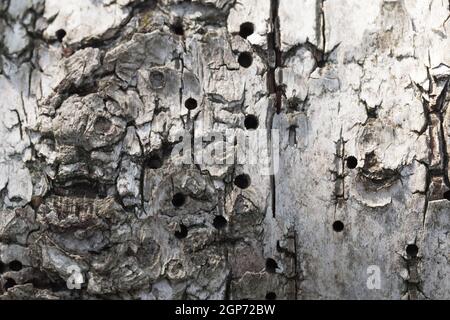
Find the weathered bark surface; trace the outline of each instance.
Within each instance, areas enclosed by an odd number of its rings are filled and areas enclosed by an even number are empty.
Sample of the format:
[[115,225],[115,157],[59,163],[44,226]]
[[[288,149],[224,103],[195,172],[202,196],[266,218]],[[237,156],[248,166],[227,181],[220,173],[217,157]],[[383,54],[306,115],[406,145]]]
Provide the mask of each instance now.
[[[449,81],[450,77],[449,2],[441,0],[244,0],[150,1],[128,0],[0,0],[0,294],[2,299],[41,298],[241,299],[245,298],[312,299],[450,299],[450,204],[448,155],[450,147]],[[257,126],[259,143],[235,144],[240,134],[247,134]],[[193,143],[203,138],[201,148],[184,150],[184,163],[175,151],[186,146],[186,131]],[[235,161],[243,150],[269,163]],[[228,146],[226,154],[219,153],[223,141],[206,137],[217,132],[224,134]],[[70,289],[75,269],[79,272],[81,289]],[[206,152],[212,161],[198,161]]]

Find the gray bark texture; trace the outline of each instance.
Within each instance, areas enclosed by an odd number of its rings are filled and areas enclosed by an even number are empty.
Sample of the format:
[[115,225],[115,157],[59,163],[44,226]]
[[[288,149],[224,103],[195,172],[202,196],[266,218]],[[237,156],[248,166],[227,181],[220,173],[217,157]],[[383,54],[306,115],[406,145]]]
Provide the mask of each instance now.
[[[450,299],[450,183],[449,179],[450,125],[450,3],[445,0],[152,0],[0,0],[0,299],[446,299]],[[256,141],[238,138],[254,134]],[[241,153],[250,156],[239,161]]]

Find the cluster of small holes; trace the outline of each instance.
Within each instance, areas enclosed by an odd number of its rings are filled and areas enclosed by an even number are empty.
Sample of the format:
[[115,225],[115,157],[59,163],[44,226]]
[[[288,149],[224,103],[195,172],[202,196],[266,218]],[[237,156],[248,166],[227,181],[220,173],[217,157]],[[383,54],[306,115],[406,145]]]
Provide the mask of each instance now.
[[357,159],[353,156],[350,156],[346,158],[346,163],[348,168],[351,169],[355,169],[357,167],[358,163]]
[[188,98],[185,102],[185,107],[189,110],[193,110],[197,108],[198,104],[196,100],[192,98]]
[[249,130],[253,129],[257,129],[259,124],[258,118],[254,115],[248,115],[245,117],[244,124],[245,128]]
[[213,221],[213,226],[217,229],[222,229],[227,226],[227,221],[223,216],[219,215],[220,216],[216,216]]
[[172,198],[172,202],[173,206],[178,207],[182,207],[185,202],[186,198],[184,194],[180,193],[175,193]]
[[342,232],[344,228],[344,225],[342,221],[337,220],[337,221],[334,222],[332,226],[334,231],[337,232]]
[[[251,52],[241,52],[238,57],[238,63],[245,68],[249,68],[253,62],[253,58]],[[242,174],[235,177],[234,183],[238,188],[245,189],[250,186],[250,177],[246,174]],[[254,25],[250,22],[246,22],[241,24],[239,33],[241,37],[246,38],[254,33]],[[259,125],[257,117],[253,115],[248,115],[243,122],[247,130],[256,129]],[[181,207],[185,202],[185,195],[178,193],[172,197],[172,204],[176,207]],[[216,216],[213,222],[213,226],[217,229],[224,228],[227,224],[227,220],[222,216]],[[188,98],[183,105],[189,110],[193,110],[197,108],[198,104],[196,100],[192,98]],[[183,35],[184,31],[181,22],[178,21],[171,26],[171,30],[176,34]],[[184,238],[187,234],[187,229],[184,225],[180,225],[180,231],[175,231],[175,236],[178,238]],[[158,162],[153,160],[149,160],[148,167],[153,168],[157,167]]]
[[182,224],[180,224],[179,229],[181,229],[174,232],[175,237],[179,239],[183,239],[187,237],[188,233],[188,230],[186,226]]
[[243,52],[239,54],[238,58],[238,62],[242,68],[248,68],[252,65],[253,59],[253,58],[250,52]]
[[249,175],[245,174],[241,174],[237,176],[236,176],[234,180],[234,184],[239,188],[241,189],[245,189],[249,187],[251,183],[251,180]]
[[276,269],[278,268],[278,265],[275,260],[271,258],[267,258],[265,268],[268,273],[276,273]]
[[242,38],[246,38],[254,33],[254,27],[253,23],[249,22],[245,22],[240,25],[240,29],[239,34]]

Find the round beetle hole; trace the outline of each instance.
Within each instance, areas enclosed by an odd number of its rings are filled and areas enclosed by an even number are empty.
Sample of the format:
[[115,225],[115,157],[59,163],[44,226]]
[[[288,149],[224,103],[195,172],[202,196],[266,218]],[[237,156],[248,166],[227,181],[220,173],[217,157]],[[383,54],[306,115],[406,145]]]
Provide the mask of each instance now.
[[196,100],[192,98],[188,98],[185,102],[185,106],[188,110],[192,110],[196,108],[197,108],[198,105]]
[[245,174],[241,174],[237,176],[236,176],[234,180],[234,183],[238,188],[245,189],[249,187],[251,182],[250,179],[249,175]]
[[358,162],[356,158],[353,156],[348,156],[346,160],[347,166],[349,169],[353,169],[357,167]]
[[247,52],[244,52],[240,53],[238,58],[238,62],[240,65],[241,66],[245,68],[249,68],[252,64],[253,60],[251,53]]
[[176,34],[176,35],[183,36],[184,34],[184,29],[181,21],[177,21],[173,24],[172,24],[170,28],[172,32]]
[[222,216],[216,216],[213,221],[213,225],[216,229],[220,229],[224,228],[227,224],[227,220]]
[[443,198],[445,199],[449,201],[450,201],[450,190],[449,190],[445,192],[444,191]]
[[10,270],[15,271],[20,271],[22,268],[23,267],[21,262],[17,260],[14,260],[10,262],[8,266],[9,266]]
[[10,288],[14,287],[17,284],[15,280],[10,278],[7,278],[5,279],[6,281],[4,285],[4,290],[6,291]]
[[275,273],[278,266],[275,260],[271,258],[267,258],[266,261],[266,265],[265,267],[267,272],[271,273]]
[[144,167],[147,168],[154,169],[158,169],[162,167],[162,161],[160,157],[156,156],[150,156],[152,157],[147,158],[144,163]]
[[63,39],[66,35],[66,31],[64,29],[60,29],[56,31],[55,34],[56,37],[59,42],[62,42]]
[[181,207],[185,202],[185,196],[181,193],[177,193],[173,196],[172,200],[172,204],[176,207]]
[[407,255],[412,257],[416,257],[418,253],[419,249],[418,249],[417,245],[413,244],[409,244],[408,246],[407,244],[406,251]]
[[248,115],[245,117],[244,124],[246,129],[256,129],[258,126],[258,118],[256,116],[252,115]]
[[267,293],[265,297],[266,300],[276,300],[276,296],[277,297],[275,293],[273,292],[267,292]]
[[319,60],[318,62],[317,60],[317,65],[319,68],[323,68],[325,65],[325,61],[323,60]]
[[242,38],[246,38],[254,33],[254,27],[253,23],[249,22],[245,22],[240,25],[240,29],[239,34]]
[[333,229],[335,232],[339,232],[343,231],[344,227],[344,225],[342,221],[341,221],[338,220],[333,223]]
[[188,230],[186,226],[182,224],[180,225],[180,229],[179,231],[175,231],[174,235],[175,235],[176,238],[181,239],[186,238],[188,234]]

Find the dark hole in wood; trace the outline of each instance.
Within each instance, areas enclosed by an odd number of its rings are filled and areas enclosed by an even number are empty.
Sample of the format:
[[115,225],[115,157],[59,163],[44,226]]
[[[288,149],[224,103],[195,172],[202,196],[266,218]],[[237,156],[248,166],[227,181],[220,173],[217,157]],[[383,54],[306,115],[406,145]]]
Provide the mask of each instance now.
[[39,206],[42,204],[43,200],[44,199],[40,196],[33,196],[31,199],[30,203],[31,207],[35,210],[38,210]]
[[409,244],[408,246],[407,244],[406,251],[407,255],[411,257],[416,257],[418,253],[419,249],[418,249],[417,245],[413,244]]
[[213,225],[216,229],[220,229],[224,228],[227,224],[227,221],[223,216],[219,215],[221,216],[216,216],[213,221]]
[[203,35],[206,34],[206,30],[203,28],[201,27],[195,31],[197,32],[195,33]]
[[445,199],[449,201],[450,201],[450,190],[449,190],[445,192],[444,191],[443,198]]
[[15,280],[10,278],[7,278],[5,279],[6,281],[4,285],[4,289],[5,291],[13,287],[17,284]]
[[198,105],[196,100],[192,98],[188,98],[185,102],[185,106],[188,110],[192,110],[196,109]]
[[317,67],[322,68],[326,65],[325,61],[323,60],[319,60],[317,63]]
[[256,116],[252,115],[248,115],[245,117],[244,124],[246,129],[255,129],[257,128],[259,123],[258,122],[258,118]]
[[265,297],[266,300],[276,300],[276,296],[277,297],[275,293],[276,292],[267,292],[266,296]]
[[28,279],[26,283],[31,283],[37,289],[46,289],[50,290],[54,292],[65,291],[67,291],[67,285],[66,280],[59,278],[49,278],[47,274],[39,270],[35,269],[32,274],[32,278]]
[[181,239],[186,238],[188,234],[188,230],[186,226],[182,224],[181,223],[179,230],[180,228],[179,232],[177,229],[174,234],[176,238]]
[[176,35],[183,36],[184,34],[184,30],[183,25],[181,21],[177,21],[173,24],[172,24],[170,28],[172,32],[176,34]]
[[14,260],[10,262],[8,266],[9,266],[10,270],[15,271],[19,271],[21,270],[23,266],[21,262],[17,260]]
[[291,145],[292,146],[297,144],[297,140],[296,133],[297,126],[295,125],[291,125],[289,128],[289,135],[288,139],[289,145]]
[[185,202],[185,195],[184,195],[181,193],[177,193],[173,196],[172,200],[172,204],[176,207],[181,207]]
[[245,68],[249,68],[252,64],[253,60],[251,53],[247,52],[244,52],[240,53],[238,58],[238,62],[240,65],[241,66]]
[[60,280],[56,279],[58,280],[51,281],[47,287],[48,288],[49,288],[54,292],[63,291],[67,290],[67,285],[66,281]]
[[0,262],[0,273],[3,273],[5,270],[5,265],[1,260]]
[[357,167],[358,162],[356,158],[354,156],[350,156],[346,158],[346,162],[347,166],[349,169],[353,169]]
[[275,260],[271,258],[267,258],[266,261],[266,271],[270,273],[275,273],[278,266]]
[[246,38],[254,33],[254,27],[253,23],[249,22],[245,22],[240,25],[240,30],[239,34],[242,38]]
[[234,180],[234,183],[238,188],[245,189],[249,187],[251,182],[249,175],[245,174],[241,174],[237,176],[236,176]]
[[66,31],[64,29],[60,29],[55,32],[55,35],[59,42],[62,42],[63,38],[66,36]]
[[339,232],[343,231],[344,227],[344,225],[342,221],[341,221],[338,220],[333,223],[333,230],[337,232]]
[[145,168],[156,169],[157,169],[161,168],[163,163],[161,158],[159,156],[153,155],[155,156],[151,156],[145,160],[144,165]]

